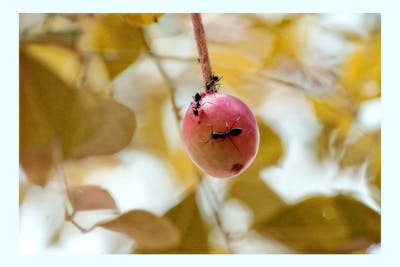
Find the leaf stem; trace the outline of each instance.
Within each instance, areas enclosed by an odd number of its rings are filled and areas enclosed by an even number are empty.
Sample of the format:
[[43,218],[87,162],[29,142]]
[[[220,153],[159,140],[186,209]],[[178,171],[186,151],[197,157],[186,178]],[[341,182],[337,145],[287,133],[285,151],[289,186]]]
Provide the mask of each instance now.
[[204,87],[206,92],[207,92],[207,85],[213,76],[210,62],[209,58],[208,53],[206,38],[203,25],[202,23],[201,16],[199,13],[192,13],[191,15],[193,27],[194,29],[194,33],[197,45],[199,57],[199,60],[201,67],[203,78]]
[[[71,194],[70,189],[69,181],[67,175],[65,175],[65,172],[62,163],[62,156],[59,149],[54,152],[55,155],[57,167],[56,172],[57,170],[57,177],[61,178],[62,180],[67,200],[65,204],[65,221],[68,221],[72,223],[77,229],[81,231],[81,233],[86,233],[91,231],[93,229],[86,229],[79,225],[74,219],[74,217],[76,213],[76,211],[74,207],[73,198]],[[69,210],[69,208],[68,204],[70,205],[71,210]]]

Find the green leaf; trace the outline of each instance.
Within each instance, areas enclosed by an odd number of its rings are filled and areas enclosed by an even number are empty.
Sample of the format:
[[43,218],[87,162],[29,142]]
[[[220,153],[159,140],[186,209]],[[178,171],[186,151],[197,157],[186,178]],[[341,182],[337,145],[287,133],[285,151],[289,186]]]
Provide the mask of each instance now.
[[287,207],[263,223],[257,228],[260,233],[266,237],[276,239],[298,251],[304,253],[350,253],[364,250],[372,244],[380,242],[380,234],[381,228],[380,215],[362,203],[349,196],[342,195],[338,195],[334,197],[320,196],[313,197]]
[[123,214],[114,220],[103,223],[97,225],[109,230],[119,232],[127,235],[135,240],[139,248],[144,249],[162,249],[172,247],[179,243],[180,237],[179,232],[175,225],[168,219],[158,217],[147,211],[143,210],[133,210]]

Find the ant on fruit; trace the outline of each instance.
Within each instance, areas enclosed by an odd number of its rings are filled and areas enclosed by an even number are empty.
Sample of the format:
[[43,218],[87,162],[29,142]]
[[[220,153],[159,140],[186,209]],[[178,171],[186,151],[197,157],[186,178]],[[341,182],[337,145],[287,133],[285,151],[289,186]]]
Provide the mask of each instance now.
[[[211,90],[211,89],[217,85],[219,85],[218,82],[223,78],[218,76],[217,76],[213,74],[210,80],[206,84],[206,90],[207,92]],[[213,89],[213,91],[218,91],[214,89]]]
[[[204,93],[196,93],[194,97],[193,95],[193,100],[194,100],[191,104],[193,114],[197,117],[199,116],[200,112],[199,108],[207,103],[209,104],[213,104],[214,103],[206,102],[201,104],[200,102],[202,98],[206,93],[202,92]],[[200,123],[200,119],[199,118],[198,123]]]
[[227,132],[221,132],[223,133],[216,132],[212,132],[211,137],[211,138],[216,140],[219,139],[224,139],[230,136],[237,136],[241,134],[242,132],[242,128],[234,128]]
[[232,127],[240,120],[240,116],[239,116],[228,130],[228,126],[229,127],[227,122],[225,122],[226,128],[225,132],[216,132],[212,131],[211,133],[211,137],[210,138],[206,143],[212,139],[214,140],[218,140],[222,141],[228,138],[238,151],[240,152],[239,150],[232,140],[231,137],[239,136],[242,133],[243,129],[238,127],[234,128]]
[[199,109],[201,106],[200,101],[202,97],[203,96],[199,93],[196,93],[194,97],[193,96],[194,102],[192,105],[192,110],[194,115],[197,116],[199,115]]

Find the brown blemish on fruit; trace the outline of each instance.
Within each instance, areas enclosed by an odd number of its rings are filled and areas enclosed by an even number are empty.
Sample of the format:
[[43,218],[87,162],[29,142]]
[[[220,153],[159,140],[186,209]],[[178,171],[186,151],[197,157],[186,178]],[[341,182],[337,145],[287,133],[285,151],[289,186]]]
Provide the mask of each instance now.
[[231,171],[238,172],[243,168],[243,165],[239,163],[236,163],[235,165],[234,163],[231,169]]

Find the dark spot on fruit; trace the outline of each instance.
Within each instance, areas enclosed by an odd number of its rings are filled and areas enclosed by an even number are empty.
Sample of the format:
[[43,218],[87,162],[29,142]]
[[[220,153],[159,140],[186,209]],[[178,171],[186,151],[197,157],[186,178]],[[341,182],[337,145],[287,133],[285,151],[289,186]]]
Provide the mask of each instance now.
[[239,172],[243,167],[243,165],[239,163],[237,163],[233,165],[231,169],[231,170],[235,172]]

